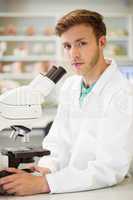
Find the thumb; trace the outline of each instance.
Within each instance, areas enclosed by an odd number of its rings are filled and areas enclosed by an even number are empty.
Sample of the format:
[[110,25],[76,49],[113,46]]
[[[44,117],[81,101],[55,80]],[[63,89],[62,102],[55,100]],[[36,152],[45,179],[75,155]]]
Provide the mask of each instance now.
[[35,171],[35,164],[29,163],[31,164],[27,164],[26,167],[27,168],[33,170],[31,171]]
[[50,173],[50,170],[49,169],[44,167],[36,166],[35,169],[35,171],[40,172],[40,173],[45,175],[46,174]]

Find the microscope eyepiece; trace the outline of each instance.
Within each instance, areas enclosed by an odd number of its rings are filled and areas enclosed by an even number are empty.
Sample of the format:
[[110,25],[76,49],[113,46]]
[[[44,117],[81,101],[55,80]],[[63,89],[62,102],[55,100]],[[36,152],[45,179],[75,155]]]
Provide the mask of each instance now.
[[58,68],[55,66],[53,66],[50,71],[46,74],[46,78],[47,77],[55,83],[57,83],[66,72],[66,71],[63,67],[59,66]]
[[46,75],[49,79],[53,73],[57,70],[57,67],[56,66],[52,66],[52,67],[47,73]]

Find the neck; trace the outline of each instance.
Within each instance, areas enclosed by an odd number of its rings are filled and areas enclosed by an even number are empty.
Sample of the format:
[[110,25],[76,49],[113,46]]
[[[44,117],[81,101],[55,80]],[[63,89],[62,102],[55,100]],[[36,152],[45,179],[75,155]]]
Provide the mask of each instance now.
[[91,87],[92,85],[93,84],[98,80],[101,75],[105,70],[108,66],[109,64],[106,63],[104,57],[103,59],[98,61],[98,62],[89,73],[85,76],[83,78],[84,83],[86,87]]

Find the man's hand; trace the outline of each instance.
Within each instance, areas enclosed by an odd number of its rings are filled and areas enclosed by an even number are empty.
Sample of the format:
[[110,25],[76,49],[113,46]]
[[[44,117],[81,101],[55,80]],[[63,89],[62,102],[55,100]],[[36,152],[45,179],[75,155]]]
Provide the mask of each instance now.
[[35,176],[29,173],[23,171],[19,169],[11,168],[10,168],[6,170],[8,170],[9,171],[15,173],[15,174],[4,177],[0,179],[0,184],[7,193],[11,194],[20,195],[18,196],[30,195],[40,193],[46,193],[50,192],[50,190],[46,179],[45,176]]

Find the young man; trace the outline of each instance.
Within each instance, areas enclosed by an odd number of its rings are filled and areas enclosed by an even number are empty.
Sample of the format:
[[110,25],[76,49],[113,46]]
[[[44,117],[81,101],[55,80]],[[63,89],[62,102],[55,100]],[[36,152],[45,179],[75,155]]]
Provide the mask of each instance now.
[[0,180],[0,185],[9,193],[14,193],[17,195],[26,195],[38,193],[52,193],[71,192],[88,190],[111,186],[122,181],[129,170],[133,151],[132,147],[133,141],[133,90],[128,81],[123,78],[117,67],[115,62],[111,59],[105,60],[103,53],[104,48],[106,44],[106,28],[101,15],[95,12],[87,10],[75,10],[62,17],[57,24],[56,29],[56,33],[61,39],[65,53],[72,67],[77,75],[72,76],[67,79],[62,88],[60,102],[57,114],[49,134],[44,140],[43,146],[51,151],[51,155],[40,159],[38,167],[34,167],[34,171],[39,171],[44,176],[34,176],[17,169],[7,169],[16,173],[16,174],[5,177]]

